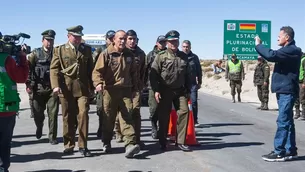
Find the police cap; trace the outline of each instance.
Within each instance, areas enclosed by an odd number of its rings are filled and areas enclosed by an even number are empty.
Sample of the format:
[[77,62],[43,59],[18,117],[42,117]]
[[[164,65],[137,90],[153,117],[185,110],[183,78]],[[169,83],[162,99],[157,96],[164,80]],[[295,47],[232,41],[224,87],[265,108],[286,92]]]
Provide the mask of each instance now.
[[106,39],[110,39],[114,37],[115,35],[115,31],[114,30],[110,30],[108,31],[107,31],[106,35]]
[[165,36],[166,40],[178,40],[180,36],[180,33],[179,32],[175,30],[172,30],[168,32]]
[[128,30],[126,33],[127,36],[133,36],[137,37],[137,33],[133,30]]
[[57,33],[53,30],[49,29],[50,30],[47,30],[41,33],[41,35],[42,35],[44,39],[54,39],[56,34]]
[[160,42],[158,43],[166,41],[166,39],[164,35],[160,35],[157,39],[156,43],[157,42]]
[[65,30],[67,30],[69,34],[71,34],[75,36],[81,36],[85,35],[82,33],[83,27],[81,25],[77,25],[77,26],[70,27]]
[[236,54],[234,53],[230,56],[233,58],[237,58]]

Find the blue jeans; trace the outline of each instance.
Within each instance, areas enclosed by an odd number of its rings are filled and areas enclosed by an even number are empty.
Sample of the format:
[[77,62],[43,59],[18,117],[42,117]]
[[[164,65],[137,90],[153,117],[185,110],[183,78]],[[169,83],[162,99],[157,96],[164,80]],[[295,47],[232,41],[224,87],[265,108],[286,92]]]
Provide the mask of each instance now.
[[198,92],[197,85],[192,85],[190,98],[191,98],[192,107],[194,119],[194,122],[197,123],[198,121],[198,102],[197,100],[198,96]]
[[279,112],[277,120],[277,130],[275,135],[274,142],[275,153],[282,155],[285,155],[285,153],[294,153],[297,151],[295,137],[295,127],[293,117],[293,107],[296,99],[296,95],[292,94],[281,94],[277,93],[276,95],[279,109]]
[[16,115],[12,115],[14,116],[2,117],[0,117],[0,157],[2,161],[3,164],[0,166],[3,167],[5,172],[7,172],[9,167],[10,167],[10,160],[11,148],[11,144],[13,133],[13,132],[15,125]]

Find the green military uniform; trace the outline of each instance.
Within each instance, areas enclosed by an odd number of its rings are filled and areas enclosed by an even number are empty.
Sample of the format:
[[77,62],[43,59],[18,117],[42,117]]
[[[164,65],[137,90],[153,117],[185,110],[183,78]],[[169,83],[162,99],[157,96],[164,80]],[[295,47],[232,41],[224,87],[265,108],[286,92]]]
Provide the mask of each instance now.
[[[188,63],[188,58],[186,54],[181,51],[174,52],[169,48],[165,50],[158,53],[152,65],[150,81],[152,89],[155,93],[160,93],[161,98],[156,110],[158,115],[159,121],[159,142],[161,146],[161,149],[166,149],[166,141],[168,129],[170,115],[173,103],[178,115],[177,125],[177,142],[179,147],[184,151],[183,146],[186,147],[185,142],[186,137],[189,114],[188,103],[191,86],[190,77],[190,71]],[[167,40],[175,40],[179,39],[179,33],[175,30],[168,32],[165,36]]]
[[[157,45],[155,45],[152,51],[148,53],[147,58],[146,56],[147,62],[147,66],[144,81],[146,84],[149,90],[148,104],[149,108],[150,115],[149,117],[151,121],[152,129],[152,138],[157,139],[157,131],[158,129],[157,124],[158,120],[158,116],[156,113],[157,103],[154,94],[155,94],[153,90],[151,88],[150,79],[150,75],[152,64],[157,54],[161,51],[164,51],[159,49],[158,49]],[[157,40],[157,42],[165,41],[165,37],[162,35],[160,35]]]
[[[96,102],[97,114],[99,118],[99,126],[97,132],[97,137],[100,138],[101,138],[102,130],[102,119],[104,111],[103,110],[103,98],[102,100],[103,95],[99,92],[97,92],[96,95]],[[105,46],[104,44],[102,47],[95,49],[97,50],[93,53],[93,57],[94,65],[95,66],[99,56],[109,45],[107,42]],[[108,30],[106,34],[106,40],[109,39],[113,38],[115,31],[111,30]]]
[[[51,144],[57,144],[57,126],[58,114],[59,102],[58,97],[54,97],[51,87],[49,69],[50,71],[50,63],[52,59],[52,50],[48,50],[44,47],[33,50],[28,56],[30,71],[27,83],[27,87],[32,91],[33,101],[33,106],[34,120],[37,128],[36,132],[36,136],[38,139],[41,138],[42,134],[43,123],[45,118],[44,112],[47,106],[48,119],[49,129],[49,139]],[[42,33],[44,39],[54,39],[56,33],[52,30],[47,30]]]
[[236,61],[229,60],[226,66],[226,68],[225,79],[230,80],[231,93],[232,97],[232,102],[235,103],[235,96],[237,90],[238,96],[238,101],[241,102],[241,98],[240,96],[242,85],[242,79],[243,81],[245,76],[243,64],[241,60],[237,59],[235,54],[233,54],[232,57]]
[[[304,53],[301,59],[300,71],[299,78],[299,88],[300,86],[299,96],[296,101],[295,103],[295,107],[296,111],[294,115],[294,119],[305,120],[305,88],[302,87],[303,84],[305,84],[305,55]],[[300,104],[302,107],[302,112],[300,115]]]
[[257,59],[261,61],[256,65],[253,80],[254,85],[257,87],[257,94],[259,99],[261,103],[261,105],[258,109],[264,110],[268,110],[269,91],[269,82],[270,72],[270,68],[267,62],[261,57],[260,57]]
[[[52,88],[60,88],[61,91],[59,95],[58,95],[60,99],[62,108],[63,124],[63,139],[65,148],[64,153],[72,153],[75,146],[75,135],[76,133],[75,128],[76,118],[77,116],[79,134],[78,143],[79,151],[85,156],[91,156],[91,154],[87,148],[88,132],[88,126],[89,118],[88,114],[89,108],[89,101],[90,91],[93,90],[93,85],[91,77],[93,68],[93,64],[91,47],[81,42],[76,48],[72,43],[68,42],[67,43],[54,48],[53,57],[50,68],[51,80]],[[68,33],[74,36],[82,36],[83,27],[79,25],[67,29]]]
[[131,114],[132,108],[132,93],[138,90],[137,78],[136,65],[134,61],[134,56],[132,52],[126,48],[122,52],[118,52],[113,45],[109,45],[106,50],[101,53],[98,59],[92,74],[92,78],[95,86],[101,85],[103,89],[102,96],[103,94],[103,104],[104,108],[102,128],[102,140],[104,144],[103,148],[106,153],[111,149],[111,142],[113,134],[115,120],[119,110],[121,114],[120,126],[124,138],[126,150],[126,157],[131,157],[140,151],[139,145],[136,145],[136,140],[134,128],[133,124],[134,125]]

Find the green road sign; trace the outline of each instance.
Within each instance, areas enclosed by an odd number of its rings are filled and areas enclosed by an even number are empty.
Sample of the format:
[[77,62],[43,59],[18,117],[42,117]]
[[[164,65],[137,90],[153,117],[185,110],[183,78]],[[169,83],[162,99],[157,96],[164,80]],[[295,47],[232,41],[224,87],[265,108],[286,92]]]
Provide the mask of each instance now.
[[254,38],[257,34],[261,38],[262,44],[271,49],[271,21],[264,21],[244,20],[224,20],[224,47],[223,51],[224,55],[230,60],[232,53],[236,54],[238,59],[245,60],[256,60],[258,55],[255,49],[255,42]]

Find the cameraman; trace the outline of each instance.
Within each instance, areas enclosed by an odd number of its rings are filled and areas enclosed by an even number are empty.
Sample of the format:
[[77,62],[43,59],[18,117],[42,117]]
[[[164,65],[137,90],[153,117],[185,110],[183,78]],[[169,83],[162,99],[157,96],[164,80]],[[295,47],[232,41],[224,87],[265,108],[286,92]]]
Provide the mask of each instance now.
[[2,161],[1,167],[4,168],[4,172],[8,172],[8,169],[10,165],[10,160],[11,144],[15,122],[16,115],[19,110],[19,105],[20,101],[19,95],[17,89],[17,83],[25,83],[27,79],[29,70],[28,64],[26,59],[26,55],[24,52],[20,52],[17,58],[18,64],[13,57],[6,53],[0,51],[0,157]]

